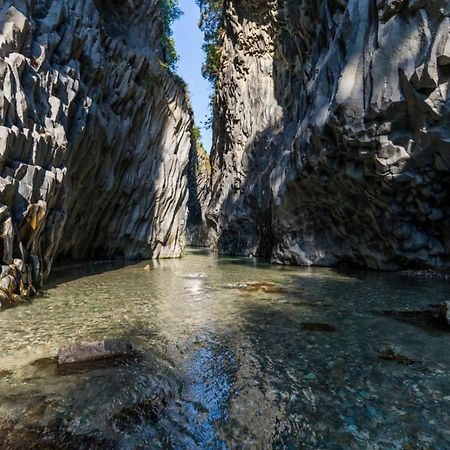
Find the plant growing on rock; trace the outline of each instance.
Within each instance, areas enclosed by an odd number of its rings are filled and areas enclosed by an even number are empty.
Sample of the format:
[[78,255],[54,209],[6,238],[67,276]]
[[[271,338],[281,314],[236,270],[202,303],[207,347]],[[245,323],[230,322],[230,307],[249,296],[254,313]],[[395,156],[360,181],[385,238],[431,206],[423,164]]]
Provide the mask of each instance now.
[[203,164],[209,177],[211,173],[211,166],[208,154],[203,145],[201,141],[201,131],[198,126],[194,125],[191,130],[191,137],[197,151],[196,173],[201,173],[202,169],[201,165]]
[[162,13],[163,29],[163,42],[164,62],[168,69],[175,73],[177,67],[177,63],[179,59],[175,46],[175,42],[173,38],[172,24],[183,14],[178,5],[178,0],[159,0]]
[[204,42],[203,46],[206,56],[202,69],[203,76],[212,83],[215,84],[219,71],[222,53],[223,18],[224,0],[195,0],[201,11],[201,19],[199,25],[204,34]]

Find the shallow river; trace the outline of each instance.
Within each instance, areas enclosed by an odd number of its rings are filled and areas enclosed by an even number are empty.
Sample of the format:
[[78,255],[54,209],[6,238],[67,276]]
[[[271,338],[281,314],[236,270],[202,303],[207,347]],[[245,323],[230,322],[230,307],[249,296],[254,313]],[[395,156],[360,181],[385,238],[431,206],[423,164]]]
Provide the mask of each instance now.
[[[243,259],[222,258],[192,249],[183,260],[150,262],[151,270],[143,270],[147,263],[118,268],[100,264],[55,275],[44,298],[0,313],[0,448],[93,448],[142,449],[165,448],[188,449],[450,449],[450,330],[430,319],[413,316],[392,317],[384,311],[423,311],[450,298],[450,283],[413,281],[393,274],[342,274],[330,269],[308,269],[275,267]],[[140,355],[132,359],[65,372],[58,369],[54,358],[61,346],[74,342],[100,340],[108,338],[130,340]]]

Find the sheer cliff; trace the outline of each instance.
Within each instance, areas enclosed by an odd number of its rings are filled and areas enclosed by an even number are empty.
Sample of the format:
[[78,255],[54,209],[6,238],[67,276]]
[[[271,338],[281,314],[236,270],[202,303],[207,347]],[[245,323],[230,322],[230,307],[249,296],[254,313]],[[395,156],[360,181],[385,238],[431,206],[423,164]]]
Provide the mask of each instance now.
[[396,269],[401,267],[448,266],[450,247],[449,189],[450,185],[450,104],[448,91],[450,71],[450,3],[443,0],[354,0],[248,1],[226,0],[223,26],[223,42],[215,103],[215,140],[212,158],[212,197],[207,214],[209,224],[215,231],[216,246],[223,253],[270,256],[274,262],[308,265],[333,265],[343,262],[376,269]]
[[117,257],[136,258],[179,257],[183,249],[187,201],[187,175],[190,146],[191,114],[184,90],[166,68],[162,35],[162,18],[158,0],[66,0],[4,1],[0,0],[0,219],[2,223],[2,293],[8,295],[18,291],[25,295],[32,286],[40,286],[57,256],[78,260]]
[[191,154],[189,161],[188,184],[189,191],[188,210],[188,215],[186,231],[186,243],[192,246],[209,247],[209,230],[206,221],[206,208],[210,199],[210,184],[211,168],[208,154],[201,143],[193,139],[192,141]]

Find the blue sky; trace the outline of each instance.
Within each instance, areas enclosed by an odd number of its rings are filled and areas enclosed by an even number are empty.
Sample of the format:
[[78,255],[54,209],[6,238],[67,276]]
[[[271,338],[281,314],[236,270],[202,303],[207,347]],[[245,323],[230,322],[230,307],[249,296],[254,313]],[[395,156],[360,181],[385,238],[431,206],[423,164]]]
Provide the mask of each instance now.
[[203,39],[203,35],[198,26],[200,16],[200,12],[194,0],[179,0],[179,6],[184,13],[179,20],[174,23],[173,28],[173,33],[177,51],[180,57],[178,64],[178,73],[188,84],[191,95],[191,100],[197,125],[201,128],[203,144],[208,152],[210,151],[212,139],[212,130],[206,129],[203,125],[210,115],[209,98],[212,93],[212,87],[209,82],[202,77],[201,71],[201,67],[205,57],[202,49]]

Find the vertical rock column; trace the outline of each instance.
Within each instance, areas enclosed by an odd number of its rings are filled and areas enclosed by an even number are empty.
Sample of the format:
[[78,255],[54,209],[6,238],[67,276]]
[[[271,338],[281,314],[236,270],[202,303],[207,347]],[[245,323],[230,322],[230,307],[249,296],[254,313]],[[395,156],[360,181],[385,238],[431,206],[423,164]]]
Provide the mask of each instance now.
[[295,135],[300,112],[297,97],[300,87],[303,51],[310,43],[309,29],[314,25],[300,20],[305,8],[304,2],[290,2],[288,7],[277,1],[230,1],[225,2],[224,19],[224,36],[220,71],[216,84],[214,133],[215,139],[212,155],[212,196],[207,215],[210,224],[216,235],[215,245],[220,252],[239,255],[270,256],[273,244],[270,176],[275,165],[290,158],[289,149]]
[[131,2],[76,0],[37,0],[32,2],[4,1],[0,9],[0,217],[2,229],[2,296],[9,301],[14,293],[28,294],[30,289],[41,286],[57,255],[77,259],[124,257],[128,258],[179,257],[183,249],[187,199],[187,170],[190,147],[191,114],[184,90],[163,65],[161,13],[158,0],[135,0]]

